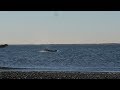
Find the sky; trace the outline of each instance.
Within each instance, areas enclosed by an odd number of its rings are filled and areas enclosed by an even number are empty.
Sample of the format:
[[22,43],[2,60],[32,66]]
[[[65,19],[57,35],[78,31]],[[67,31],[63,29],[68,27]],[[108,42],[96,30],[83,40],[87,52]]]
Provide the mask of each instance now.
[[55,11],[57,12],[53,11],[0,11],[0,44],[6,44],[4,43],[11,44],[77,44],[96,43],[120,43],[120,11]]

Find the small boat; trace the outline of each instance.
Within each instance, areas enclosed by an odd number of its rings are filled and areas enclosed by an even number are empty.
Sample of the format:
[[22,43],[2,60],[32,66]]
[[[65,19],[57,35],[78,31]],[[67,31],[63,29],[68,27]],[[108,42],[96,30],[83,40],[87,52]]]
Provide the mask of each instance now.
[[5,45],[0,45],[0,48],[3,48],[9,45],[7,44],[3,44]]
[[44,51],[53,52],[57,52],[57,50],[56,50],[44,49]]

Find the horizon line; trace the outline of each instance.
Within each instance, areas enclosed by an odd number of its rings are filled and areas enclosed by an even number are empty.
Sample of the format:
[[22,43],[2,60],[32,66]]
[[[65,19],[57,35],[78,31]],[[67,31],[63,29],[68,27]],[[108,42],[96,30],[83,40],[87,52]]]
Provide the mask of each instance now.
[[[68,44],[66,45],[70,44],[69,45],[75,44],[73,45],[82,44],[80,45],[87,44],[85,45],[90,44],[120,44],[120,43],[48,43],[50,44],[46,43],[48,44],[44,43],[46,44],[7,44],[10,45],[59,45],[64,44],[62,45]],[[5,42],[5,44],[6,44],[6,43]],[[1,44],[0,43],[0,45],[1,45]]]

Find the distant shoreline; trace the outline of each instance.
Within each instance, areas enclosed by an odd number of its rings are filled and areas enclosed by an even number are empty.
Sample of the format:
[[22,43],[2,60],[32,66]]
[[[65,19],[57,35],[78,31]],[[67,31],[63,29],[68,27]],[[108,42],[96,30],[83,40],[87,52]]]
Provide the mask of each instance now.
[[120,43],[89,43],[77,44],[71,44],[73,43],[69,44],[53,44],[49,43],[51,44],[8,44],[11,45],[120,45]]

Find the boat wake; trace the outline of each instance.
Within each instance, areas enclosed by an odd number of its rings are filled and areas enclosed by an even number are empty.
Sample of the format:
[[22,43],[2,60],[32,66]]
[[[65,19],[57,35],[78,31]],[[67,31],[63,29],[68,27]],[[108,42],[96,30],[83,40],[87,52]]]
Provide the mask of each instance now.
[[42,50],[37,52],[44,52],[42,53],[47,52],[59,52],[59,50],[51,51],[53,50]]
[[40,50],[42,51],[37,51],[39,52],[43,52],[43,53],[48,51]]

